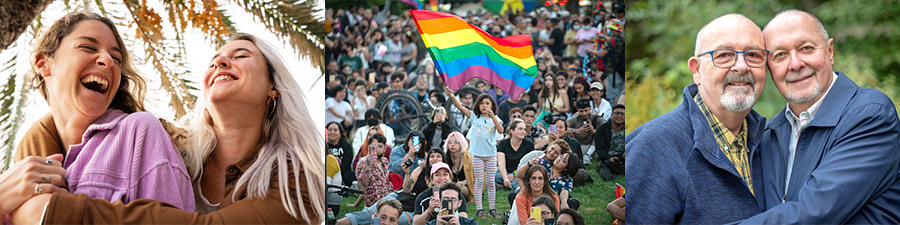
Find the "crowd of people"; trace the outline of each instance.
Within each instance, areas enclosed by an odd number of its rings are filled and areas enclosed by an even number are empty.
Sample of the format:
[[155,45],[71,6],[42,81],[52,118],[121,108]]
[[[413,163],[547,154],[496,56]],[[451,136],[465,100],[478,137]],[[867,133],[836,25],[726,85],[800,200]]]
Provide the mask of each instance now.
[[[392,15],[389,0],[385,5],[368,9],[354,6],[344,9],[327,9],[326,72],[326,96],[327,162],[333,170],[327,173],[331,184],[353,186],[364,192],[353,206],[364,205],[363,211],[347,213],[337,224],[369,224],[373,219],[404,224],[475,224],[474,217],[507,217],[510,224],[540,224],[546,217],[582,225],[584,221],[578,212],[581,202],[575,197],[579,186],[592,181],[586,170],[596,169],[605,181],[624,175],[624,102],[622,95],[624,76],[624,3],[613,4],[608,12],[607,7],[583,8],[576,12],[570,12],[558,6],[538,8],[528,13],[507,13],[502,16],[489,13],[463,12],[459,16],[493,36],[531,35],[538,72],[529,90],[515,98],[488,82],[475,78],[467,84],[479,91],[455,91],[446,87],[421,41],[414,21],[407,13]],[[388,92],[400,90],[414,97],[416,104],[431,106],[426,125],[420,131],[401,125],[394,104],[383,111],[375,106]],[[497,210],[496,188],[512,190],[507,199],[511,209],[506,216]],[[536,219],[528,213],[532,207],[540,207],[545,214]],[[329,200],[329,208],[338,213],[340,201]],[[467,212],[466,205],[475,203],[475,212]],[[444,208],[457,213],[449,214],[435,213]],[[450,202],[450,208],[443,205],[444,200]]]

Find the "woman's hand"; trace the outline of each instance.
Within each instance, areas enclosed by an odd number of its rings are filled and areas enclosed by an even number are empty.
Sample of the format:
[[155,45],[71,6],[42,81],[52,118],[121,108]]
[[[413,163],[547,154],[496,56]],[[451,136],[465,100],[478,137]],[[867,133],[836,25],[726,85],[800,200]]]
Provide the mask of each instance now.
[[69,192],[60,186],[65,186],[65,170],[60,162],[63,158],[61,154],[56,154],[46,158],[34,156],[26,158],[16,164],[11,168],[0,175],[0,200],[0,214],[8,214],[17,208],[34,195],[56,192]]
[[538,219],[533,217],[529,217],[527,220],[526,225],[541,225],[541,221]]
[[453,97],[455,97],[454,93],[455,92],[448,87],[449,86],[444,86],[444,89],[448,96]]

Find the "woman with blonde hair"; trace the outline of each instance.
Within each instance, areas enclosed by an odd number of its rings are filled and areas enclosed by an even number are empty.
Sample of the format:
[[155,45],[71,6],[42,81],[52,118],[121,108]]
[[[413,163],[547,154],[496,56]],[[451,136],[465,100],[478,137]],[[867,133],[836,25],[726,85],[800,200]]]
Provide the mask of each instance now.
[[13,223],[34,224],[41,220],[45,223],[116,223],[154,223],[171,224],[202,223],[235,223],[320,224],[325,216],[323,146],[324,140],[314,127],[304,95],[273,46],[249,34],[239,33],[218,50],[203,78],[203,97],[187,120],[189,135],[185,143],[187,152],[184,159],[194,182],[199,212],[195,213],[178,209],[162,202],[142,199],[128,204],[114,203],[81,195],[58,193],[38,195],[28,201],[12,214]]

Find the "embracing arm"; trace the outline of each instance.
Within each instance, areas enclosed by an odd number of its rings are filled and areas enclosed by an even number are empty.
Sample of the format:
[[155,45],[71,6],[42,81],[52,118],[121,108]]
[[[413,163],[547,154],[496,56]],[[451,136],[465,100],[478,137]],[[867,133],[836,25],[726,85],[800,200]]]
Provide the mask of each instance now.
[[[19,224],[36,224],[38,220],[43,219],[46,224],[150,224],[221,224],[226,223],[237,224],[319,224],[323,222],[322,218],[316,218],[315,213],[316,207],[325,207],[312,205],[311,197],[306,186],[302,186],[297,189],[292,185],[287,189],[289,199],[297,199],[296,192],[301,195],[302,202],[298,203],[300,207],[295,219],[283,206],[280,192],[277,185],[270,185],[268,192],[264,198],[246,198],[231,202],[231,192],[226,193],[227,197],[222,200],[222,209],[206,214],[202,214],[179,209],[170,204],[158,201],[146,199],[139,199],[124,205],[121,201],[112,202],[102,199],[93,199],[83,194],[54,193],[50,195],[39,195],[24,203],[11,218]],[[297,178],[302,181],[306,179],[302,170]],[[47,205],[43,218],[39,216]]]
[[834,129],[842,129],[847,132],[837,134],[838,138],[831,149],[825,152],[819,165],[799,190],[797,200],[770,207],[764,212],[741,222],[749,224],[796,223],[821,224],[828,223],[846,223],[869,201],[875,198],[893,185],[897,178],[898,170],[898,141],[900,141],[900,123],[894,108],[879,104],[870,104],[853,111],[855,116],[846,116],[841,118],[846,126],[839,125]]

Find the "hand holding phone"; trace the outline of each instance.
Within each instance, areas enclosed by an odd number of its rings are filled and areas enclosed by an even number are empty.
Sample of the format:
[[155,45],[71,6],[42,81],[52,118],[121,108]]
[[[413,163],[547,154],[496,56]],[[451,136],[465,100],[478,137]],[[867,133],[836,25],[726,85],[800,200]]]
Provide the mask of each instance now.
[[440,212],[439,217],[446,221],[448,221],[452,218],[446,216],[453,215],[453,214],[451,210],[453,205],[451,200],[442,200],[441,203],[441,208]]
[[413,142],[412,147],[414,148],[415,152],[419,152],[420,148],[419,136],[414,136],[412,140]]
[[557,132],[557,126],[555,125],[549,125],[550,132],[554,134],[558,133]]
[[539,207],[531,207],[530,216],[532,218],[534,218],[540,220],[542,218],[541,215],[541,208]]

